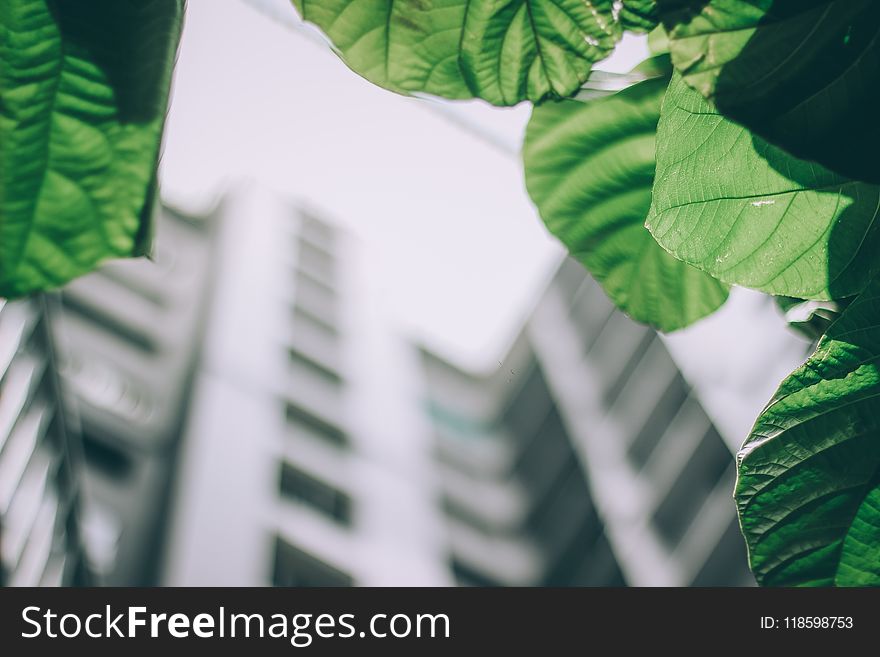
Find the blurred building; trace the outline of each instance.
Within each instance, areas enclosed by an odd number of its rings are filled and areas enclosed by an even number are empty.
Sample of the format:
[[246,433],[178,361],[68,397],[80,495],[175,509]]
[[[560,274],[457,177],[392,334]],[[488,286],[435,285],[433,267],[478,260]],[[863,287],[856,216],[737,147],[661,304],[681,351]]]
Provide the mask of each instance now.
[[633,322],[614,308],[598,284],[570,259],[563,264],[528,323],[527,331],[571,434],[582,465],[589,478],[595,503],[627,583],[636,586],[754,585],[732,498],[736,472],[731,452],[700,404],[698,392],[690,388],[656,332]]
[[537,304],[520,335],[497,370],[479,375],[464,373],[427,352],[423,355],[429,380],[429,412],[433,419],[451,534],[451,564],[460,583],[682,586],[753,584],[731,497],[735,473],[731,453],[655,332],[628,319],[612,305],[599,285],[573,260],[565,260]]
[[481,375],[459,369],[426,349],[421,352],[427,383],[426,413],[430,416],[447,533],[448,564],[459,585],[558,586],[619,586],[625,583],[592,499],[586,472],[579,462],[574,443],[527,336],[523,333],[497,369]]
[[99,583],[111,585],[147,585],[155,582],[165,534],[169,489],[173,478],[183,422],[188,405],[194,368],[199,356],[214,259],[215,221],[187,216],[166,207],[160,212],[152,262],[144,259],[115,261],[63,288],[61,310],[52,317],[63,384],[67,397],[71,432],[83,438],[83,531],[91,570]]
[[224,204],[216,291],[195,388],[176,497],[174,525],[164,583],[178,585],[439,585],[452,583],[445,564],[442,525],[435,494],[430,441],[412,382],[418,380],[417,362],[405,343],[394,338],[375,302],[380,298],[361,263],[362,252],[352,238],[308,211],[251,188],[232,194]]
[[56,586],[89,583],[80,537],[78,517],[80,494],[79,480],[75,473],[79,462],[78,441],[68,440],[47,327],[46,298],[36,297],[29,300],[10,302],[0,299],[0,585],[23,586]]

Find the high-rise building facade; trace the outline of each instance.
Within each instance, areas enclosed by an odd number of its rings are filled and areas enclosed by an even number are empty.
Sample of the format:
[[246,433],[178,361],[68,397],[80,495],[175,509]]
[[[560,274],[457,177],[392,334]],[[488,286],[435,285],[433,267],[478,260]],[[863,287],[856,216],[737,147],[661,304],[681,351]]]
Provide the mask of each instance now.
[[390,332],[377,305],[381,300],[361,263],[362,251],[354,239],[309,211],[250,188],[232,195],[225,205],[216,291],[187,430],[165,583],[183,585],[385,585],[398,583],[437,585],[452,583],[443,558],[441,515],[437,511],[430,447],[412,381],[417,380],[417,364],[410,350]]
[[80,458],[78,441],[68,439],[48,327],[46,307],[50,300],[43,297],[11,302],[0,299],[0,585],[21,586],[57,586],[89,583],[80,537],[79,506],[81,495],[78,468]]
[[66,395],[71,434],[82,439],[83,531],[89,565],[97,583],[116,585],[147,585],[155,583],[164,539],[170,487],[204,327],[203,322],[210,290],[215,226],[211,216],[203,220],[163,207],[159,216],[153,259],[115,261],[63,288],[60,307],[52,316],[61,379]]
[[657,334],[618,312],[598,285],[575,260],[565,259],[503,360],[489,372],[467,373],[426,351],[423,356],[428,382],[428,408],[433,424],[451,540],[451,565],[460,582],[530,585],[742,585],[752,583],[731,499],[734,473],[732,455]]
[[426,410],[430,418],[447,532],[448,563],[459,585],[555,586],[566,585],[600,586],[625,584],[592,499],[585,470],[581,466],[560,409],[547,384],[544,371],[525,335],[521,335],[497,369],[481,374],[465,371],[423,349],[422,360],[427,382]]

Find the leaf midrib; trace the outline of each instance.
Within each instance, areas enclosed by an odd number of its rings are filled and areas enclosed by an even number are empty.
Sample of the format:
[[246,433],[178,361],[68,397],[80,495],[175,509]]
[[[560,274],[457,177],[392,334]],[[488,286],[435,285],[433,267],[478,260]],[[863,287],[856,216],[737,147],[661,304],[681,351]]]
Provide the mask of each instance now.
[[[838,189],[852,185],[858,185],[865,184],[860,181],[852,180],[813,187],[804,187],[758,194],[724,196],[690,201],[657,209],[657,214],[661,214],[676,209],[689,206],[733,200],[744,200],[780,196],[788,194],[794,194],[802,192],[827,191]],[[660,178],[665,182],[669,176],[667,175]],[[692,157],[696,154],[692,153],[687,157]]]

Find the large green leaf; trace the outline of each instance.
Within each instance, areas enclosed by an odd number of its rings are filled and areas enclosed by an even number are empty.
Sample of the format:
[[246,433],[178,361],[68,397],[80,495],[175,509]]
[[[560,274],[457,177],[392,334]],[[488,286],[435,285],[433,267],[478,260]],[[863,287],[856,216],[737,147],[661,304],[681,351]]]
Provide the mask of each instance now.
[[830,299],[858,293],[878,268],[880,187],[845,178],[811,162],[798,160],[723,116],[676,74],[671,82],[664,101],[658,132],[657,167],[652,208],[646,223],[657,241],[674,255],[727,282],[782,295],[808,299]]
[[880,282],[875,280],[844,312],[823,337],[812,357],[782,383],[771,402],[764,410],[738,456],[737,507],[749,550],[751,567],[761,585],[859,586],[880,584],[880,364]]
[[[592,64],[608,55],[622,34],[621,13],[627,5],[609,0],[292,0],[303,19],[320,27],[327,35],[345,62],[355,71],[376,84],[399,93],[426,93],[455,99],[478,97],[497,105],[512,105],[524,100],[539,101],[547,97],[563,97],[573,94],[588,76]],[[648,1],[632,0],[633,8],[624,15],[633,27],[646,28],[651,15]]]
[[0,296],[12,297],[61,284],[92,269],[105,258],[135,254],[141,247],[152,204],[160,138],[165,115],[170,73],[178,40],[182,14],[181,0],[92,0],[88,2],[33,0],[5,0],[0,7],[0,193]]
[[685,2],[685,9],[668,9],[677,3],[666,0],[664,21],[670,33],[672,60],[687,82],[714,101],[719,110],[797,156],[817,161],[825,166],[856,179],[880,183],[880,123],[875,116],[880,93],[880,6],[876,0],[707,0]]
[[679,329],[716,310],[727,298],[727,287],[704,273],[672,257],[657,245],[643,224],[651,203],[656,126],[668,76],[643,81],[615,94],[586,102],[569,100],[547,103],[535,108],[528,126],[523,153],[527,188],[548,227],[598,280],[614,303],[633,318],[665,331]]

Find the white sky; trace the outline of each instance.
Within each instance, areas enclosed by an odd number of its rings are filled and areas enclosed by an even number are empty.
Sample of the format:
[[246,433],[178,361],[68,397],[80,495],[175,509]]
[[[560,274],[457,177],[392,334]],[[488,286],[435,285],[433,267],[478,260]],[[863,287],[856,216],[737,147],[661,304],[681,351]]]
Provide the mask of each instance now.
[[[361,236],[385,286],[385,304],[395,310],[403,327],[453,359],[479,367],[495,362],[560,256],[561,248],[546,232],[526,194],[517,150],[530,112],[527,104],[510,109],[491,108],[481,102],[443,103],[402,97],[375,87],[352,72],[309,29],[303,30],[288,0],[189,0],[166,133],[162,169],[163,196],[181,208],[206,209],[224,189],[242,179],[252,179],[289,197],[304,200]],[[718,316],[673,336],[668,343],[691,383],[704,389],[704,402],[732,444],[741,440],[758,411],[784,375],[803,357],[803,347],[786,332],[769,304],[759,295],[740,290]],[[626,38],[612,59],[599,68],[626,71],[648,54],[644,39]],[[475,125],[489,137],[485,140],[461,128],[456,119]]]

